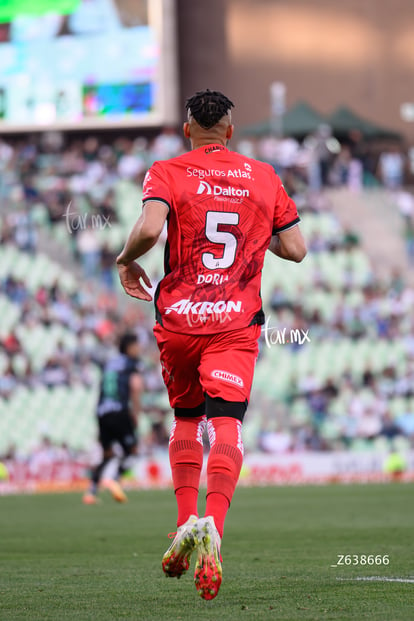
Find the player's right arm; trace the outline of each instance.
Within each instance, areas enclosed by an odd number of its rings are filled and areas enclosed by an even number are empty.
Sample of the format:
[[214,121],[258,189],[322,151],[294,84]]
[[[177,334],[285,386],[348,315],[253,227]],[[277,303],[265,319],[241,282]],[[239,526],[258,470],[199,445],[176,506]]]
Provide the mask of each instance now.
[[152,299],[151,295],[145,290],[141,283],[141,279],[146,286],[151,287],[151,281],[144,270],[135,260],[144,254],[154,246],[160,235],[168,214],[168,207],[163,201],[151,200],[144,204],[143,211],[134,226],[122,251],[116,261],[121,282],[127,294],[136,298],[148,301]]
[[168,215],[171,203],[171,196],[170,189],[165,172],[159,162],[155,162],[145,176],[143,188],[143,210],[132,230],[122,251],[116,261],[121,283],[128,295],[143,300],[149,301],[153,298],[141,283],[151,288],[151,282],[144,270],[135,260],[144,254],[154,246],[160,235]]

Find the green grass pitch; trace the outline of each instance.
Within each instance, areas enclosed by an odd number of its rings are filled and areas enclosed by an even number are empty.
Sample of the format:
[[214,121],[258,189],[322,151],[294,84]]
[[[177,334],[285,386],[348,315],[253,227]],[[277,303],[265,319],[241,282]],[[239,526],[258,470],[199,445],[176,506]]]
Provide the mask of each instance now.
[[[175,529],[176,508],[172,490],[130,492],[128,505],[116,505],[105,492],[100,506],[83,506],[78,494],[0,497],[0,621],[37,621],[206,620],[210,621],[275,620],[357,620],[409,621],[414,619],[414,551],[413,547],[414,493],[412,483],[383,485],[241,488],[237,490],[227,519],[223,542],[223,582],[218,597],[210,602],[203,601],[195,591],[191,570],[179,580],[164,577],[161,568],[161,559],[170,542],[166,533]],[[360,565],[361,555],[388,556],[389,565]],[[340,555],[359,555],[351,558],[353,564],[336,566]]]

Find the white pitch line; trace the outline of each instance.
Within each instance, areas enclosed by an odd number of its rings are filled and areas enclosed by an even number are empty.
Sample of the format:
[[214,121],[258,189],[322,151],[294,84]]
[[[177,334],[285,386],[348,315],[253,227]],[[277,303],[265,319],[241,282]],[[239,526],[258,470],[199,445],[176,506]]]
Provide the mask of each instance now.
[[410,583],[414,583],[414,579],[404,578],[392,578],[377,576],[366,576],[362,577],[350,578],[345,578],[337,577],[337,580],[348,581],[368,581],[387,582]]

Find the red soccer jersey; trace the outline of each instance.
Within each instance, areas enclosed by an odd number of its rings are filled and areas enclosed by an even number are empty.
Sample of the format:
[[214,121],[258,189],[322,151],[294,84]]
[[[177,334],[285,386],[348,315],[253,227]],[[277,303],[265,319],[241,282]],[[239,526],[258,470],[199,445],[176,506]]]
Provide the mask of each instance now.
[[165,251],[165,274],[155,293],[156,319],[165,328],[174,332],[192,334],[208,334],[236,329],[264,322],[260,293],[261,275],[265,254],[272,235],[286,230],[299,222],[296,206],[287,194],[279,178],[270,165],[248,158],[219,145],[207,145],[170,160],[155,162],[148,172],[144,182],[143,202],[156,199],[165,202],[169,206],[168,235]]

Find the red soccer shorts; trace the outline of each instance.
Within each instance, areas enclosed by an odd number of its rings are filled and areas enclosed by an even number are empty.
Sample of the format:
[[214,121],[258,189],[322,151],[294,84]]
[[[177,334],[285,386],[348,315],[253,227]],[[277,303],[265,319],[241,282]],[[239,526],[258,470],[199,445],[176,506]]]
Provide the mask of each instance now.
[[255,365],[258,353],[258,340],[262,328],[256,325],[237,330],[201,336],[176,333],[166,330],[157,323],[154,328],[154,332],[160,352],[163,378],[168,391],[171,407],[193,408],[199,405],[205,399],[204,392],[211,397],[219,397],[227,401],[243,402],[249,400]]

